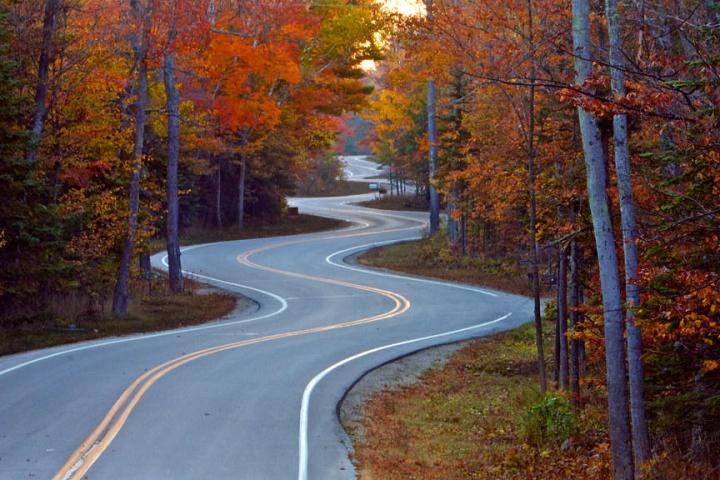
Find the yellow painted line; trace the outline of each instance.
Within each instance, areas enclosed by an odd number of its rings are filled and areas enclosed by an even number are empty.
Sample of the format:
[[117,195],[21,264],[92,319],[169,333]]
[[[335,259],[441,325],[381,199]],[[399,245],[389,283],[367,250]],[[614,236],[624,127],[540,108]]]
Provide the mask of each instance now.
[[314,241],[353,237],[415,229],[415,227],[323,237],[318,239],[309,239],[292,241],[256,248],[240,255],[236,258],[240,263],[255,269],[259,269],[283,275],[375,293],[392,299],[395,305],[391,310],[377,315],[340,323],[275,334],[221,345],[197,351],[169,361],[157,366],[141,375],[128,386],[95,429],[70,456],[66,462],[54,476],[52,480],[72,480],[81,479],[104,452],[122,428],[137,404],[151,386],[161,378],[178,367],[195,360],[218,353],[260,343],[299,336],[336,330],[379,321],[398,316],[410,309],[412,303],[403,296],[388,290],[328,278],[281,270],[251,262],[250,257],[258,253],[291,245]]

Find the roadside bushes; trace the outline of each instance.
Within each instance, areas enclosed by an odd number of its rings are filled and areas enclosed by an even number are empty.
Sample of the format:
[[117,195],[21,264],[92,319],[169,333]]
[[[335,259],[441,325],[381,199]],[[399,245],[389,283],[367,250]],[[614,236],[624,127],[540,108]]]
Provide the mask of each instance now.
[[521,417],[519,423],[521,435],[525,438],[526,442],[538,450],[542,450],[550,446],[557,447],[567,440],[577,431],[578,419],[569,402],[561,396],[549,394],[529,406]]

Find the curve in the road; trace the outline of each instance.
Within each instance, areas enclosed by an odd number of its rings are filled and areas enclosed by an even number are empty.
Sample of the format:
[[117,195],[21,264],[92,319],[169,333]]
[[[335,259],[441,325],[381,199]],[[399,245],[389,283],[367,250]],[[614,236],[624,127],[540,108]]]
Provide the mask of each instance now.
[[[261,247],[245,252],[237,257],[238,262],[253,268],[296,278],[346,287],[385,296],[394,302],[393,308],[384,313],[341,323],[281,333],[217,346],[194,352],[154,367],[133,381],[121,395],[100,423],[73,453],[53,478],[57,480],[78,479],[82,478],[105,451],[122,428],[137,404],[151,386],[161,378],[175,369],[192,361],[221,352],[280,339],[329,331],[380,321],[400,315],[410,309],[411,302],[401,295],[388,290],[339,280],[277,269],[259,264],[250,260],[253,255],[275,249],[310,241],[329,240],[367,235],[368,231],[341,235],[336,235],[310,240],[296,240]],[[288,305],[281,296],[265,291],[261,291],[281,301],[284,308],[265,316],[277,315]],[[389,229],[380,233],[403,231],[416,227]],[[200,276],[213,281],[219,280],[210,277]],[[193,272],[183,272],[189,275]]]
[[[291,237],[216,243],[183,248],[188,276],[235,291],[247,291],[257,302],[257,310],[211,324],[38,351],[0,359],[0,422],[3,426],[0,438],[0,478],[52,477],[65,462],[63,477],[76,478],[89,469],[93,478],[175,479],[182,478],[236,478],[284,480],[295,477],[334,480],[355,478],[334,406],[354,379],[381,363],[438,342],[453,341],[518,325],[530,318],[531,306],[527,299],[463,285],[369,269],[347,263],[342,259],[365,248],[417,238],[427,217],[415,212],[383,212],[348,204],[372,198],[370,194],[352,197],[289,199],[307,213],[349,220],[356,225],[342,230]],[[364,163],[357,162],[356,178],[365,175]],[[153,266],[162,268],[162,255],[153,256]],[[405,298],[384,295],[379,290]],[[232,282],[243,275],[243,283]]]
[[303,393],[300,415],[298,480],[307,480],[308,476],[308,415],[310,400],[313,390],[320,381],[331,372],[344,365],[358,359],[374,353],[402,346],[450,336],[478,329],[501,322],[511,316],[512,311],[491,321],[481,323],[476,325],[441,333],[398,342],[370,349],[348,357],[328,367],[314,377],[307,385]]

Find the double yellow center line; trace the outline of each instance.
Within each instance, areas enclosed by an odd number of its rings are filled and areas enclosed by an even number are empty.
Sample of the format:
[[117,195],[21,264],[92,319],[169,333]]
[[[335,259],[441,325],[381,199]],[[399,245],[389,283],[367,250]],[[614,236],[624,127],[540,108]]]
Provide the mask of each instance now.
[[369,232],[293,241],[257,248],[237,256],[237,261],[249,267],[292,277],[350,288],[373,293],[387,297],[393,301],[393,308],[383,313],[350,321],[281,333],[219,345],[194,352],[169,361],[157,366],[138,377],[126,388],[102,420],[93,431],[70,456],[62,467],[54,476],[52,480],[73,480],[82,478],[105,451],[125,424],[128,418],[148,389],[161,378],[177,368],[194,360],[218,353],[260,343],[341,329],[374,322],[397,316],[409,310],[411,302],[403,296],[388,290],[327,278],[282,270],[258,264],[249,260],[252,255],[269,250],[306,242],[368,235],[374,233],[383,233],[406,230],[411,228],[401,228],[380,232]]

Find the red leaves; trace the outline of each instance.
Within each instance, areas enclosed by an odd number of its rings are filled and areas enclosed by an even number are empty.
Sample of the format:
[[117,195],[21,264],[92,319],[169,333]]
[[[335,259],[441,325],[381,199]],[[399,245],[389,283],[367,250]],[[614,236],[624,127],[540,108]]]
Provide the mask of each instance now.
[[110,172],[112,168],[112,166],[110,162],[106,160],[99,160],[93,162],[64,169],[60,175],[60,180],[70,186],[75,187],[87,188],[90,184],[94,177],[104,175]]
[[583,84],[571,87],[565,87],[556,91],[555,95],[561,101],[585,109],[597,117],[609,117],[615,114],[627,113],[625,114],[642,113],[656,115],[672,115],[668,110],[677,99],[677,95],[668,89],[659,89],[655,86],[645,83],[625,81],[626,93],[624,97],[613,97],[610,93],[610,78],[606,75],[591,75]]

